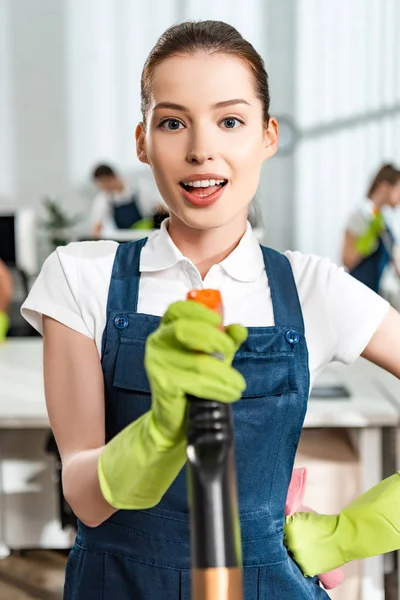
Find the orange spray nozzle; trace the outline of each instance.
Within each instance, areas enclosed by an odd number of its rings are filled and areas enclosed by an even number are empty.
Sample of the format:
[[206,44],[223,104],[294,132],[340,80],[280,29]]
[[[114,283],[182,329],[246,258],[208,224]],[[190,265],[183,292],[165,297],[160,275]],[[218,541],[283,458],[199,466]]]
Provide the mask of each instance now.
[[189,291],[187,295],[187,300],[191,300],[201,304],[222,315],[223,310],[222,299],[221,293],[217,290],[211,289],[197,289]]

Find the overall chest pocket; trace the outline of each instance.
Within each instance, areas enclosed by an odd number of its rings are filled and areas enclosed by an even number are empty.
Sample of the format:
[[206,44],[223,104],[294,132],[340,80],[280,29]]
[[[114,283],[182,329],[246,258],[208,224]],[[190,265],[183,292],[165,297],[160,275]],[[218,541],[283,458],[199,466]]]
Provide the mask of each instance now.
[[248,338],[242,345],[237,352],[234,359],[233,366],[244,376],[247,386],[242,398],[255,398],[277,396],[283,394],[287,394],[297,391],[296,363],[299,356],[299,344],[288,344],[285,335],[285,329],[277,327],[267,328],[249,328]]
[[295,364],[294,355],[280,354],[269,354],[250,352],[239,352],[236,355],[232,365],[242,374],[246,381],[246,388],[243,394],[242,398],[254,398],[275,396],[289,393],[297,391],[295,372]]
[[[259,397],[266,397],[289,393],[297,391],[295,364],[295,353],[289,350],[260,345],[249,340],[236,354],[233,365],[244,377],[247,385],[242,398]],[[142,394],[151,394],[150,386],[144,366],[145,340],[141,339],[122,338],[118,351],[114,373],[113,386],[122,390],[127,390]]]

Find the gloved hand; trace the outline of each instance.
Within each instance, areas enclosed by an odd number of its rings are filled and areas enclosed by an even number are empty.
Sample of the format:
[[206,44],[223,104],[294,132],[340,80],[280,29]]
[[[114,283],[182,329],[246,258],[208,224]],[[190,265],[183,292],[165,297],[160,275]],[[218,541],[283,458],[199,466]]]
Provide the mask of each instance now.
[[[247,336],[247,330],[239,325],[231,325],[220,331],[221,318],[217,313],[195,302],[185,301],[172,304],[164,316],[158,329],[146,340],[145,365],[152,393],[152,403],[151,410],[125,428],[106,445],[100,456],[98,472],[101,490],[106,500],[115,508],[132,509],[148,508],[157,504],[174,480],[186,461],[186,395],[190,394],[206,399],[224,402],[233,402],[240,399],[245,386],[243,377],[231,365],[234,355]],[[218,358],[212,354],[222,356],[223,360]]]
[[[288,516],[294,515],[296,513],[315,513],[316,511],[302,504],[305,491],[307,472],[307,468],[295,468],[292,473],[292,477],[289,486],[286,501],[284,514]],[[341,584],[344,579],[344,572],[340,569],[336,569],[322,573],[318,573],[318,577],[325,590],[333,589]]]
[[380,483],[364,494],[337,515],[329,515],[297,513],[286,518],[284,543],[305,576],[314,576],[319,573],[331,570],[353,560],[360,559],[400,549],[400,474],[396,473]]
[[366,257],[373,253],[377,247],[380,234],[382,233],[385,227],[381,214],[374,211],[371,216],[371,219],[365,232],[356,238],[355,243],[355,247],[357,251],[361,256]]
[[1,311],[0,312],[0,343],[6,338],[7,330],[8,332],[9,322],[9,318],[7,314]]

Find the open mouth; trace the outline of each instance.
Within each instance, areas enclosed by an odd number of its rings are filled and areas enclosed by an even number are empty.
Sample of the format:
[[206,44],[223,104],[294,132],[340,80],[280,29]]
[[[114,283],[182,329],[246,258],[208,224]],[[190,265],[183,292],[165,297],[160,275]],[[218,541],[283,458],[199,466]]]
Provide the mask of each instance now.
[[180,182],[180,186],[186,191],[191,194],[201,197],[209,196],[210,195],[221,189],[228,183],[227,180],[215,180],[211,179],[209,180],[203,180],[188,182],[189,183]]
[[200,180],[186,181],[187,182],[181,181],[180,184],[183,196],[188,203],[194,207],[203,208],[209,207],[217,202],[221,197],[228,182],[226,179],[198,179]]

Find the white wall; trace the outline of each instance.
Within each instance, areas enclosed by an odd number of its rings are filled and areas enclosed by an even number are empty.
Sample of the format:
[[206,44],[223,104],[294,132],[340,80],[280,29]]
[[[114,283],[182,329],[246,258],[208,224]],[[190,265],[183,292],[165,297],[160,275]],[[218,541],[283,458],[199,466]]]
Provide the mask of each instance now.
[[68,159],[66,149],[67,130],[66,113],[65,59],[64,46],[65,22],[63,4],[49,0],[13,2],[3,0],[8,21],[6,28],[8,47],[5,58],[8,62],[8,77],[5,83],[9,91],[8,97],[9,105],[2,103],[1,111],[10,114],[11,130],[5,143],[6,147],[10,144],[10,175],[12,184],[6,192],[12,201],[22,204],[36,204],[44,193],[57,194],[68,189],[68,181],[65,167]]
[[349,211],[364,199],[370,179],[385,160],[400,164],[400,3],[396,0],[324,0],[324,10],[315,0],[299,0],[297,27],[296,72],[296,115],[301,137],[296,153],[295,220],[295,246],[304,251],[327,255],[338,260],[342,231]]

